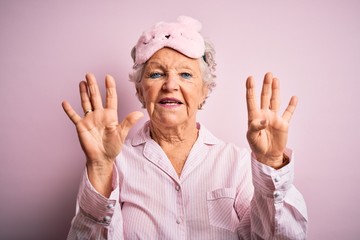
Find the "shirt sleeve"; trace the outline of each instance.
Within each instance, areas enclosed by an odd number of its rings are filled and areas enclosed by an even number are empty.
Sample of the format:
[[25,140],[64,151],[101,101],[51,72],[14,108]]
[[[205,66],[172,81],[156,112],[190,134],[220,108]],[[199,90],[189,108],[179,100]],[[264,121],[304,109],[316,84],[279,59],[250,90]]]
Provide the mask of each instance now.
[[257,161],[254,154],[251,155],[252,178],[254,189],[254,193],[249,208],[241,222],[241,226],[239,230],[240,239],[306,239],[307,223],[308,219],[306,205],[301,193],[297,190],[293,184],[294,172],[294,157],[292,151],[287,149],[285,154],[290,157],[290,162],[285,166],[277,170],[261,163]]
[[109,198],[106,198],[95,190],[89,181],[87,172],[85,169],[77,197],[76,214],[72,221],[70,230],[67,238],[68,240],[83,239],[123,239],[123,223],[120,205],[119,202],[119,195],[118,172],[115,164],[114,166],[112,183],[113,189]]

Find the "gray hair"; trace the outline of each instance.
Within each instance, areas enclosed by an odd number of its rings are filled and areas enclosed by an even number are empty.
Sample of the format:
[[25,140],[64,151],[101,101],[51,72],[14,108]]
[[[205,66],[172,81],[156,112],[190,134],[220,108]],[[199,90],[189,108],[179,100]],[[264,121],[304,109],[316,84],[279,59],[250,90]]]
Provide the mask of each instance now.
[[[205,52],[202,58],[199,58],[200,68],[202,75],[203,82],[208,89],[208,97],[216,85],[215,78],[216,80],[215,69],[216,71],[215,55],[215,51],[212,43],[205,39]],[[143,98],[138,94],[140,89],[140,85],[143,75],[145,68],[145,63],[135,67],[129,75],[130,82],[134,82],[136,90],[136,95],[144,108],[146,106]],[[135,58],[136,52],[134,47],[131,52],[131,56],[135,62]],[[205,101],[204,100],[199,109],[204,105]]]

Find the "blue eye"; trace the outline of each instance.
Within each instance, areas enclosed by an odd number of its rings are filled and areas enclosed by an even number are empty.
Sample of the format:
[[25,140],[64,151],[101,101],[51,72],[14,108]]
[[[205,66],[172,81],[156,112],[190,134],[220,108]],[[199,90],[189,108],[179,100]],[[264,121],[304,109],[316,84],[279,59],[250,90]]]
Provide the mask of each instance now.
[[158,72],[153,72],[155,73],[152,73],[148,76],[153,79],[154,79],[162,77],[163,74],[162,74]]
[[183,72],[185,73],[181,73],[181,76],[186,79],[189,79],[193,76],[189,73]]

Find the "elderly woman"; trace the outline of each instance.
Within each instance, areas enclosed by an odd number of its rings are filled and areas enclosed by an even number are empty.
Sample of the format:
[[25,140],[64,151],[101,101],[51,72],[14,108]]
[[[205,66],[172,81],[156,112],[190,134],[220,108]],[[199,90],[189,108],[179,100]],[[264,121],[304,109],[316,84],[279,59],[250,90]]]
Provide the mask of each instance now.
[[289,122],[298,101],[293,96],[283,115],[279,117],[279,81],[268,72],[265,76],[261,96],[261,107],[256,107],[254,81],[250,76],[246,83],[248,115],[248,128],[247,137],[252,153],[222,141],[210,133],[203,124],[196,122],[196,115],[215,85],[214,50],[199,33],[201,25],[198,21],[188,17],[179,17],[178,21],[173,23],[160,22],[143,33],[132,52],[135,67],[129,77],[135,84],[137,96],[149,115],[149,121],[130,139],[126,138],[129,130],[142,116],[141,112],[132,112],[119,124],[117,116],[117,99],[115,81],[110,75],[106,76],[106,102],[104,108],[95,78],[92,74],[86,74],[86,80],[80,83],[81,104],[85,113],[84,117],[79,116],[67,102],[63,102],[63,108],[76,127],[80,142],[86,157],[86,170],[79,190],[77,211],[67,239],[302,239],[306,238],[307,220],[306,206],[301,195],[292,184],[294,159],[291,150],[286,148]]

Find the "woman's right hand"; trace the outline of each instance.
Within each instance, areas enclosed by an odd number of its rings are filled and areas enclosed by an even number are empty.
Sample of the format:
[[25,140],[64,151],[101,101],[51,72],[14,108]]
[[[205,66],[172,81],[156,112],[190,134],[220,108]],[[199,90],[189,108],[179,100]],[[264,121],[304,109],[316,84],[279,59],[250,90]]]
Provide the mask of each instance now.
[[91,74],[86,74],[86,81],[81,81],[79,87],[82,107],[85,114],[84,117],[80,117],[66,100],[62,104],[64,110],[72,122],[75,124],[81,146],[86,156],[87,161],[86,163],[89,179],[97,191],[105,196],[109,196],[112,190],[111,188],[113,167],[116,156],[120,153],[122,146],[129,131],[134,125],[143,115],[141,112],[133,112],[126,116],[124,120],[119,125],[117,111],[117,97],[115,81],[112,76],[107,75],[105,80],[106,88],[106,103],[104,108],[103,106],[101,96],[95,77]]

